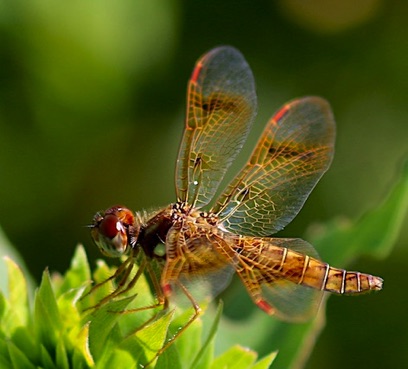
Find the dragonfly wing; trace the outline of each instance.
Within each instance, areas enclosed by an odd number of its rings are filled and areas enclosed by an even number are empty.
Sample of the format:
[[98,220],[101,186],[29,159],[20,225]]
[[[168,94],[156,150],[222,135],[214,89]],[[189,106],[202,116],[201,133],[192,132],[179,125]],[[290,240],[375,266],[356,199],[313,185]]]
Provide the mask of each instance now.
[[[191,294],[196,302],[200,303],[205,301],[207,303],[211,301],[223,291],[230,283],[235,270],[233,266],[228,264],[217,270],[210,271],[205,274],[182,274],[179,279],[181,282]],[[178,298],[177,302],[181,301],[180,296],[183,295],[179,292],[177,292]]]
[[270,305],[272,305],[275,310],[275,314],[279,319],[290,322],[304,322],[314,317],[317,313],[321,303],[324,293],[321,291],[313,289],[300,285],[295,284],[286,280],[278,280],[273,287],[265,284],[261,285],[263,296],[266,301],[270,301]]
[[330,164],[333,156],[334,149],[335,123],[329,104],[323,99],[316,97],[307,97],[290,102],[277,112],[269,122],[247,164],[219,198],[212,211],[218,214],[225,229],[240,234],[258,236],[267,236],[275,233],[283,228],[297,215],[310,193]]
[[222,237],[211,232],[207,233],[196,232],[196,228],[194,224],[184,223],[181,228],[173,227],[170,229],[166,238],[166,260],[161,282],[163,287],[170,286],[171,290],[175,292],[173,299],[177,304],[187,299],[180,290],[178,282],[182,284],[197,303],[207,300],[209,301],[225,289],[230,282],[235,269],[231,261],[225,256],[221,254],[218,250],[224,250],[226,246],[222,246],[225,242]]
[[[310,244],[300,239],[289,239],[244,237],[240,236],[236,245],[241,249],[237,262],[237,272],[255,303],[265,311],[287,321],[304,321],[315,315],[320,305],[321,299],[324,293],[319,289],[314,289],[297,283],[299,276],[302,272],[306,255],[317,259],[318,255]],[[288,249],[297,253],[297,257],[286,258],[282,256],[289,253]],[[286,260],[283,267],[282,260]]]
[[187,202],[197,208],[201,207],[209,203],[213,197],[225,173],[242,147],[250,129],[256,110],[256,96],[253,76],[249,66],[240,52],[233,47],[220,47],[210,51],[198,60],[191,76],[188,86],[186,125],[179,152],[176,168],[176,191],[179,200]]

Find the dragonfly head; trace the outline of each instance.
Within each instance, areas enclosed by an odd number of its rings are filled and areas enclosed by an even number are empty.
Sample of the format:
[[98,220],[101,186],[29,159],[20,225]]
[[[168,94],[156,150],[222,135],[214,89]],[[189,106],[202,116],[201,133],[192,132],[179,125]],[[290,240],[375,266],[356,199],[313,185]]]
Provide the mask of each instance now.
[[135,245],[137,237],[139,233],[140,225],[135,221],[135,217],[132,211],[124,207],[119,206],[115,206],[103,212],[99,212],[94,216],[92,225],[91,226],[91,235],[95,243],[103,254],[109,257],[119,257],[127,253]]

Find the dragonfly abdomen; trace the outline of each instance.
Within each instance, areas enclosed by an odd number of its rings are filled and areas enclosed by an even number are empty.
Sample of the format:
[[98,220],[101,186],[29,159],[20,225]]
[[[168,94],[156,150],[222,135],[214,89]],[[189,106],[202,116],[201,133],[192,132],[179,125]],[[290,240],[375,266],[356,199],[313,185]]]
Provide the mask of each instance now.
[[274,274],[279,274],[283,276],[294,283],[304,285],[313,288],[339,294],[355,294],[367,292],[373,290],[381,290],[383,280],[378,277],[363,273],[345,270],[332,267],[328,264],[317,259],[290,249],[282,247],[268,247],[269,260],[274,260]]
[[[358,272],[335,268],[315,257],[316,253],[310,245],[304,241],[299,239],[285,239],[249,238],[240,236],[236,244],[240,254],[243,259],[252,261],[252,265],[260,274],[265,283],[270,284],[282,279],[288,280],[293,283],[332,293],[341,294],[357,294],[367,292],[373,290],[381,290],[383,281],[380,277]],[[286,243],[297,250],[283,246]],[[312,257],[306,253],[314,253]]]
[[367,292],[373,290],[381,290],[383,281],[381,278],[367,274],[353,271],[348,271],[341,269],[330,267],[329,266],[328,271],[323,288],[326,291],[339,294],[355,294]]
[[283,261],[281,271],[295,283],[337,294],[355,294],[367,292],[373,290],[381,290],[383,281],[381,278],[367,274],[353,271],[349,271],[332,267],[326,263],[306,255],[287,249],[285,257]]

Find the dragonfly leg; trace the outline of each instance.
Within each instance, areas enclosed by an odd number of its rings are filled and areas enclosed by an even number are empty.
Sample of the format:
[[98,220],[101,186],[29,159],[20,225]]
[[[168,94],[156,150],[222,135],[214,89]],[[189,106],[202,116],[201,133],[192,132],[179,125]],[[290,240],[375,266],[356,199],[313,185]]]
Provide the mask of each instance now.
[[92,309],[97,308],[103,305],[114,297],[118,295],[125,284],[134,266],[130,261],[129,258],[119,266],[119,267],[112,276],[100,282],[95,285],[85,294],[80,298],[80,301],[84,300],[88,296],[95,292],[98,289],[110,281],[114,280],[120,277],[120,282],[119,280],[118,286],[113,292],[106,296],[95,305],[88,307],[83,311],[86,311]]
[[[200,307],[193,297],[187,289],[181,282],[177,280],[175,282],[191,303],[194,310],[193,314],[185,324],[181,327],[179,329],[162,347],[150,361],[142,366],[145,368],[152,364],[157,358],[171,346],[182,333],[186,331],[189,326],[198,318],[202,311]],[[163,290],[166,290],[171,293],[171,288],[170,284],[166,284],[163,286]],[[167,297],[166,300],[167,302]]]

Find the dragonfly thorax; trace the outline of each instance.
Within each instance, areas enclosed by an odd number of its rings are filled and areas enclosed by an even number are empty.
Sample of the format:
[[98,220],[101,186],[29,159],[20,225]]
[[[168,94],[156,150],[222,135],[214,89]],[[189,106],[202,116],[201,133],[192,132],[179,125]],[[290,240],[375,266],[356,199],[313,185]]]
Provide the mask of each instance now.
[[171,214],[171,218],[175,225],[179,224],[181,226],[186,222],[200,226],[215,226],[218,224],[219,220],[217,215],[211,212],[207,212],[193,207],[186,202],[179,201],[172,205]]

